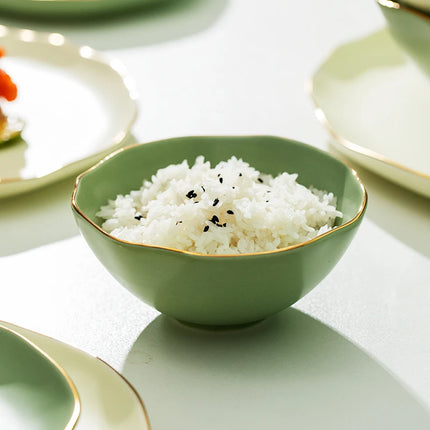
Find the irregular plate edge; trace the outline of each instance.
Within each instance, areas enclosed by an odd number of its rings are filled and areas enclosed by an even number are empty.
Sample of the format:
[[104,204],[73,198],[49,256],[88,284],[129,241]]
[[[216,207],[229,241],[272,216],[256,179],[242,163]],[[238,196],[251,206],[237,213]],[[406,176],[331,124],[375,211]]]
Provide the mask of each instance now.
[[[77,166],[83,163],[88,166],[92,164],[94,158],[101,158],[111,151],[115,150],[125,139],[130,132],[138,114],[138,109],[137,100],[138,100],[136,84],[121,61],[104,53],[85,45],[74,44],[70,39],[59,33],[53,32],[43,32],[22,28],[10,27],[0,24],[0,41],[5,37],[10,36],[27,43],[45,43],[52,46],[59,46],[54,41],[60,37],[62,41],[61,46],[72,49],[79,58],[94,61],[104,65],[116,73],[127,92],[129,99],[132,104],[133,110],[131,115],[125,127],[113,136],[109,145],[104,149],[83,158],[74,161],[58,168],[46,174],[30,178],[22,178],[18,177],[10,178],[0,178],[0,199],[3,195],[1,189],[2,185],[11,185],[21,183],[34,183],[32,189],[39,187],[34,184],[40,181],[42,186],[52,182],[62,170],[76,170]],[[5,198],[15,194],[14,192],[5,193]],[[25,39],[31,35],[31,40]],[[83,56],[81,51],[87,53]],[[19,190],[16,194],[23,192]],[[66,174],[72,174],[70,171]]]
[[148,415],[143,401],[136,389],[128,380],[128,379],[100,357],[94,357],[106,366],[122,379],[130,389],[136,398],[139,404],[145,418],[147,430],[151,430],[151,427]]
[[69,387],[73,397],[74,403],[74,407],[70,418],[64,430],[70,430],[74,429],[78,421],[80,415],[81,409],[81,404],[79,396],[77,389],[72,380],[65,370],[65,369],[61,367],[57,361],[55,360],[42,349],[33,342],[20,333],[5,325],[4,323],[9,324],[6,322],[0,321],[0,328],[9,332],[16,336],[29,345],[34,349],[53,365],[60,373],[66,382]]
[[[48,339],[54,342],[61,344],[65,346],[76,350],[86,355],[87,356],[100,362],[110,369],[124,381],[128,386],[134,394],[139,404],[145,418],[147,426],[147,430],[151,430],[151,428],[148,414],[144,405],[144,402],[135,388],[125,377],[105,361],[99,357],[94,356],[86,352],[72,346],[64,342],[47,335],[38,332],[6,321],[0,320],[0,328],[5,328],[10,331],[15,332],[13,329],[8,327],[8,325],[33,333],[37,335]],[[74,430],[78,417],[76,421],[73,427],[67,427],[63,430]],[[40,348],[31,341],[27,339],[27,342],[35,346],[35,348],[40,350]],[[18,336],[25,338],[25,336],[17,333]],[[79,405],[78,418],[80,412],[80,400]],[[52,358],[51,359],[55,364],[56,362]],[[49,357],[45,352],[44,354]],[[61,369],[61,366],[57,366]]]
[[[422,172],[412,169],[397,162],[384,155],[346,139],[343,136],[336,132],[334,127],[329,121],[323,109],[319,104],[316,99],[314,87],[315,87],[315,78],[321,70],[323,66],[327,64],[328,60],[335,54],[338,48],[331,52],[321,64],[317,70],[309,80],[305,86],[305,90],[309,94],[314,105],[314,113],[316,117],[322,125],[329,133],[334,140],[343,148],[348,152],[352,152],[362,156],[370,158],[388,166],[399,170],[408,175],[412,175],[421,180],[430,181],[430,176]],[[420,194],[430,197],[430,191],[425,192],[425,187],[423,187],[423,191],[420,191]],[[357,162],[370,170],[375,171],[371,169],[363,163],[357,161]],[[406,187],[405,183],[397,182],[400,185]],[[387,175],[383,175],[380,171],[378,174],[387,178]],[[393,181],[392,177],[388,178]]]

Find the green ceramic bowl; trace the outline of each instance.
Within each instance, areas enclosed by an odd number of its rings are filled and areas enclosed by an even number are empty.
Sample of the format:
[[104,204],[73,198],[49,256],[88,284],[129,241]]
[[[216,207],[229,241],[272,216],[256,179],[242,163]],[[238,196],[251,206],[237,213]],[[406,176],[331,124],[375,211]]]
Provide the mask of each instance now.
[[376,0],[387,22],[390,32],[395,40],[404,51],[426,74],[430,76],[430,12],[417,9],[402,2],[400,3],[388,0]]
[[164,0],[0,0],[0,11],[4,14],[8,14],[13,17],[20,17],[33,19],[54,20],[62,20],[69,21],[75,19],[84,19],[93,18],[96,16],[107,17],[115,14],[132,11],[132,7],[138,11],[142,10],[146,6],[154,6],[159,3],[163,3]]
[[[363,217],[367,201],[366,192],[356,173],[345,164],[326,153],[305,144],[277,137],[263,136],[246,137],[184,137],[131,146],[114,153],[78,177],[72,198],[72,206],[79,228],[95,254],[116,279],[138,297],[161,312],[184,322],[211,326],[244,324],[260,320],[289,306],[305,295],[329,273],[347,248]],[[159,168],[188,159],[192,163],[197,155],[204,155],[213,165],[234,155],[243,159],[262,172],[276,175],[281,172],[298,173],[301,184],[333,192],[338,197],[338,207],[345,214],[341,224],[329,232],[302,244],[270,252],[225,256],[203,255],[172,249],[125,242],[114,238],[100,229],[101,221],[96,215],[100,207],[118,194],[123,194],[140,187],[144,178],[150,178]]]

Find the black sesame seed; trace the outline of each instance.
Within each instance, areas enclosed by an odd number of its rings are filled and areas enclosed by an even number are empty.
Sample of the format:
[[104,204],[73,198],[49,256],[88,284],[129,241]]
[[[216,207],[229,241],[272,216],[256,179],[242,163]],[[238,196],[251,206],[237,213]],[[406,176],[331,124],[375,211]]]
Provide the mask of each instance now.
[[266,200],[266,203],[270,202],[268,201],[270,200]]
[[258,178],[258,181],[261,183],[263,183],[263,180],[260,178]]
[[232,189],[235,189],[235,186],[232,186]]
[[223,178],[221,177],[219,177],[219,181],[222,185],[223,182]]
[[243,176],[242,175],[242,173],[239,173],[239,177]]
[[219,227],[221,227],[223,226],[219,223],[215,224]]
[[226,227],[227,224],[225,223],[224,222],[222,226],[225,227]]
[[214,224],[218,223],[219,222],[219,218],[215,215],[213,215],[213,216],[209,221],[213,223]]
[[205,232],[207,232],[209,230],[209,226],[207,225],[206,225],[203,230]]
[[183,220],[178,220],[178,222],[177,220],[175,224],[177,225],[183,222],[181,221]]
[[195,190],[190,190],[186,195],[186,197],[190,199],[193,198],[197,197],[197,194],[193,191]]
[[203,191],[204,193],[205,191],[205,189],[202,185],[201,187]]
[[220,177],[221,176],[220,172],[218,175],[217,173],[217,177]]
[[219,199],[217,198],[216,197],[213,203],[213,206],[215,206],[219,203]]
[[141,215],[136,215],[134,218],[137,220],[140,220],[144,217]]
[[227,213],[231,215],[232,215],[235,213],[231,210],[227,210]]

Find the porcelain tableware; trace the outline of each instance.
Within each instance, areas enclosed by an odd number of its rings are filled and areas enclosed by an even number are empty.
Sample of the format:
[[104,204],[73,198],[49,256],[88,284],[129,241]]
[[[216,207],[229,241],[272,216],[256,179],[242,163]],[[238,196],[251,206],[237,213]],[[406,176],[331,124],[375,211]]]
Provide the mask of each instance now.
[[[366,192],[355,172],[343,163],[326,153],[308,145],[290,140],[271,136],[195,137],[178,138],[132,146],[118,151],[78,177],[72,199],[73,212],[81,232],[96,255],[115,278],[137,296],[163,313],[185,322],[203,325],[231,325],[255,322],[288,307],[317,285],[335,265],[352,239],[364,215],[366,204]],[[314,239],[296,246],[269,252],[223,256],[203,255],[174,249],[130,243],[114,238],[100,229],[101,221],[96,214],[101,206],[118,194],[126,193],[141,186],[143,180],[151,177],[159,168],[188,159],[193,160],[200,154],[214,164],[235,155],[263,172],[276,175],[281,172],[298,173],[302,184],[333,192],[337,196],[339,209],[344,212],[344,218],[336,228]]]
[[119,13],[144,6],[152,5],[165,1],[163,0],[70,0],[2,0],[0,3],[0,10],[9,13],[16,15],[21,15],[27,17],[49,19],[56,19],[60,18],[67,19],[80,19],[89,17],[102,16],[106,16]]
[[426,11],[430,12],[430,1],[428,0],[407,0],[403,2],[401,2],[412,7],[419,10]]
[[328,130],[333,138],[331,142],[337,150],[349,158],[387,179],[424,196],[430,197],[430,146],[427,139],[430,134],[430,123],[427,118],[430,107],[430,80],[404,53],[386,29],[375,33],[337,48],[318,69],[313,77],[310,92],[316,106],[316,116]]
[[[394,38],[405,51],[422,69],[430,77],[430,10],[425,11],[409,6],[405,3],[388,0],[376,0],[388,24],[389,29]],[[430,8],[430,2],[426,4]]]
[[[109,430],[128,430],[132,429],[146,430],[150,429],[149,419],[143,403],[139,395],[131,384],[121,375],[105,362],[71,346],[49,337],[7,322],[0,322],[0,325],[26,338],[39,348],[43,348],[67,373],[73,381],[79,396],[82,409],[77,423],[73,422],[73,427],[69,426],[65,430],[73,429],[78,430],[98,429]],[[59,430],[63,428],[59,426],[51,427],[45,425],[41,427],[26,427],[24,428],[42,428],[46,430]],[[60,411],[52,411],[47,417],[56,413],[58,415]],[[5,428],[19,430],[10,426]]]
[[0,25],[0,44],[7,54],[1,59],[1,66],[12,78],[18,87],[18,98],[4,106],[5,114],[22,119],[25,124],[20,139],[0,147],[0,198],[29,191],[83,170],[87,168],[121,145],[137,115],[136,96],[134,84],[120,62],[87,46],[77,46],[58,33],[42,33],[27,29],[15,29]]
[[38,347],[27,338],[12,329],[0,324],[0,428],[5,429],[21,430],[35,428],[50,430],[58,429],[69,430],[74,429],[80,413],[80,399],[75,386],[70,377],[61,366],[43,350]]

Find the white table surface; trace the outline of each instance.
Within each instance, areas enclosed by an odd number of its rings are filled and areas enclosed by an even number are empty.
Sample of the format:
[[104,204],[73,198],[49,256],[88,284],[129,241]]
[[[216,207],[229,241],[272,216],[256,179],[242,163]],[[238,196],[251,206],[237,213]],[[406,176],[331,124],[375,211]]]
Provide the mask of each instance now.
[[[325,280],[291,309],[256,327],[237,332],[210,334],[180,327],[128,293],[103,268],[79,234],[69,206],[74,177],[28,194],[0,200],[0,318],[51,336],[104,359],[134,382],[146,405],[154,429],[175,428],[284,428],[287,421],[295,428],[407,428],[430,428],[430,201],[386,181],[355,165],[369,192],[369,205],[363,224],[343,258]],[[300,140],[329,150],[329,136],[315,118],[313,105],[304,87],[323,59],[338,46],[384,27],[382,16],[373,0],[360,1],[220,0],[190,0],[133,14],[81,24],[41,23],[1,17],[2,24],[63,33],[76,43],[89,45],[119,58],[136,82],[139,94],[139,113],[129,141],[149,141],[172,136],[211,134],[272,134]],[[261,385],[274,390],[265,398],[254,383],[261,377]],[[380,427],[391,414],[397,418],[396,425]],[[268,368],[275,369],[279,379],[269,377]],[[236,375],[235,384],[225,375]]]

